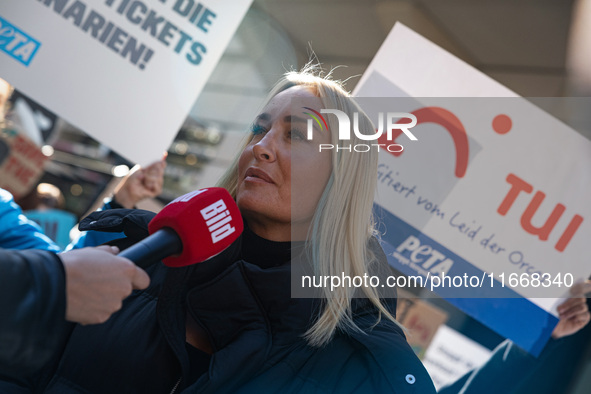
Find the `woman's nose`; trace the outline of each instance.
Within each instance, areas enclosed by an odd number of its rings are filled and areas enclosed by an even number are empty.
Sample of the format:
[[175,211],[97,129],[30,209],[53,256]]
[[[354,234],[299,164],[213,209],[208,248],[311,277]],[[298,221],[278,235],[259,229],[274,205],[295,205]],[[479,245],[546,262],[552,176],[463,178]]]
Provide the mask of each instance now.
[[255,157],[259,160],[268,161],[273,161],[276,159],[277,149],[277,137],[278,133],[273,130],[269,130],[253,147],[253,153]]

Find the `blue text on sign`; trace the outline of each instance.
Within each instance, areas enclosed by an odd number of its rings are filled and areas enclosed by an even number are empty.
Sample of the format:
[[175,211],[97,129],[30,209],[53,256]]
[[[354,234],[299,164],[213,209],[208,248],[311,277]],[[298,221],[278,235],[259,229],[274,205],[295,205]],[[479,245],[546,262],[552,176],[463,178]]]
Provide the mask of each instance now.
[[40,42],[34,39],[4,19],[0,17],[0,49],[12,57],[26,66],[28,66],[35,55],[38,49],[41,45]]

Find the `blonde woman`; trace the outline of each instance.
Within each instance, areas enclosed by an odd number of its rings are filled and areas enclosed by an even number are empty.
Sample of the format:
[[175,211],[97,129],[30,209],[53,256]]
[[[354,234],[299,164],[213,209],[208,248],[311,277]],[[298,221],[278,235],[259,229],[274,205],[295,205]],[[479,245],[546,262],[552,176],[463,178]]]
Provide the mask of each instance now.
[[[359,153],[346,150],[319,150],[319,144],[339,144],[336,124],[327,116],[327,127],[314,126],[312,140],[307,139],[307,113],[325,108],[339,109],[352,117],[354,112],[360,112],[359,125],[367,135],[374,130],[372,124],[337,83],[305,71],[288,73],[273,89],[264,108],[254,121],[251,132],[241,152],[220,182],[235,198],[245,223],[245,232],[232,247],[207,262],[184,268],[168,269],[161,264],[148,268],[152,283],[147,290],[135,292],[125,302],[121,311],[101,326],[75,326],[59,359],[35,385],[40,392],[145,393],[252,393],[330,392],[335,393],[435,393],[434,387],[424,368],[412,351],[394,318],[394,302],[384,303],[371,286],[361,288],[362,298],[355,298],[354,287],[324,288],[320,299],[291,297],[292,250],[306,250],[315,275],[363,276],[386,258],[374,238],[371,211],[377,171],[377,152]],[[301,99],[305,104],[291,106]],[[350,144],[359,143],[354,136]]]

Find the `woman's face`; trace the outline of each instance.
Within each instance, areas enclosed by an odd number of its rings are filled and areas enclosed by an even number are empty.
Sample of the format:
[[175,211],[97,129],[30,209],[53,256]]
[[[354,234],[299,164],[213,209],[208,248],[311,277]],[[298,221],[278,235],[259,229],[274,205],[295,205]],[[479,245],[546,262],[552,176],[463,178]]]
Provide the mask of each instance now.
[[319,143],[330,143],[329,131],[314,127],[314,140],[307,140],[307,119],[311,117],[304,113],[308,111],[303,108],[291,113],[291,98],[305,99],[305,106],[321,111],[321,101],[306,88],[297,85],[276,95],[256,118],[252,127],[253,138],[241,154],[238,165],[238,176],[237,203],[250,228],[258,235],[270,240],[278,241],[305,240],[314,211],[331,173],[331,157],[329,151],[319,152]]

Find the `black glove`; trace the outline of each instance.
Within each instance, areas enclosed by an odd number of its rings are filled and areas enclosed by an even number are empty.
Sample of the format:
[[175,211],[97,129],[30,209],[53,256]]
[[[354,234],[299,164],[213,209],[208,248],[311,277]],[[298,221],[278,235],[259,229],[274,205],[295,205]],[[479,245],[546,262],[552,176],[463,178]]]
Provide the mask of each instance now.
[[137,209],[108,209],[110,210],[98,211],[92,213],[81,221],[79,225],[79,230],[84,231],[119,232],[123,232],[126,236],[126,238],[117,239],[109,242],[107,244],[119,247],[121,251],[149,236],[148,228],[148,224],[156,214],[153,212]]
[[[118,239],[108,242],[108,244],[119,247],[120,251],[127,248],[149,236],[148,228],[148,224],[156,214],[149,211],[137,209],[111,209],[107,210],[94,212],[82,220],[79,225],[79,229],[83,231],[124,232],[127,238]],[[179,276],[185,277],[183,281],[192,286],[198,283],[204,283],[218,275],[233,263],[240,259],[242,237],[239,237],[235,242],[219,254],[204,262],[198,263],[187,267],[175,269]]]

